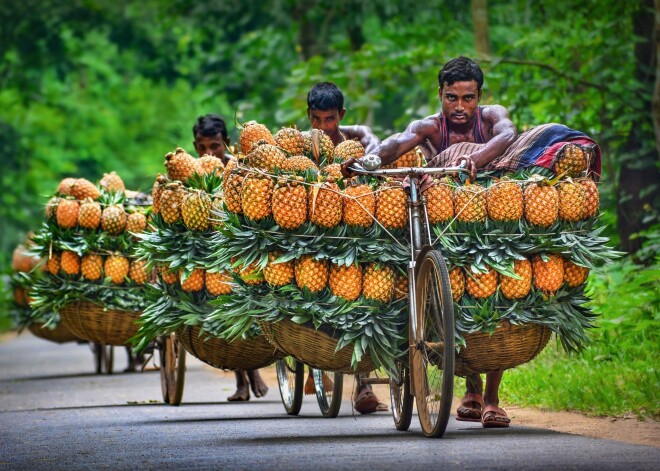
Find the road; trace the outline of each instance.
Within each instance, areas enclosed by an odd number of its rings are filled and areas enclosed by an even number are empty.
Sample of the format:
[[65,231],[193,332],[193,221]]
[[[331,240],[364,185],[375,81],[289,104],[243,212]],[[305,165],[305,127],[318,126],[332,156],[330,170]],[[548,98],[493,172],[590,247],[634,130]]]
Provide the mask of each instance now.
[[[354,417],[349,401],[344,401],[339,418],[322,419],[314,397],[306,395],[301,413],[296,417],[285,415],[274,381],[268,396],[245,403],[228,403],[225,398],[233,392],[234,376],[189,359],[183,403],[180,407],[164,405],[161,400],[159,372],[153,371],[129,374],[92,375],[92,356],[88,346],[71,343],[60,345],[36,338],[26,332],[0,344],[0,469],[176,469],[361,470],[498,469],[615,470],[660,469],[660,449],[512,425],[509,429],[483,429],[479,424],[460,422],[451,419],[444,438],[437,440],[423,438],[416,416],[409,432],[397,432],[388,413]],[[116,348],[116,371],[125,368],[125,353]]]

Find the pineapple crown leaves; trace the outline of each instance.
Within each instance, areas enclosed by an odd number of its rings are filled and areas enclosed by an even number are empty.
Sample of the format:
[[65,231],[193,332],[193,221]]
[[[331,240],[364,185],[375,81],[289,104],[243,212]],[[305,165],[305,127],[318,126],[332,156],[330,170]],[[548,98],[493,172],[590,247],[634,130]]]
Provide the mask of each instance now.
[[213,172],[208,174],[200,174],[196,172],[189,177],[185,183],[185,186],[190,189],[201,190],[208,194],[210,197],[222,191],[222,183],[223,179],[222,175],[217,175]]

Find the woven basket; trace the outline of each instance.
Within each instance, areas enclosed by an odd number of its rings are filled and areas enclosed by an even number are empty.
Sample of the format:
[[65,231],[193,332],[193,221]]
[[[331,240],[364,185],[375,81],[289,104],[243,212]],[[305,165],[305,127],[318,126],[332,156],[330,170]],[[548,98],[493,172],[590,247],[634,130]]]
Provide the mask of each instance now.
[[129,345],[129,340],[137,333],[139,326],[134,322],[140,317],[140,312],[106,309],[101,305],[84,301],[79,301],[65,306],[60,311],[62,322],[71,332],[82,339],[101,344],[118,346]]
[[230,342],[218,338],[199,336],[200,331],[199,327],[185,326],[177,331],[177,338],[189,353],[205,363],[216,368],[227,370],[254,370],[264,367],[285,356],[283,352],[274,347],[263,335],[248,340],[238,339]]
[[461,348],[457,354],[455,364],[455,374],[461,376],[473,373],[485,373],[512,368],[527,362],[531,360],[541,352],[548,342],[552,331],[547,327],[536,324],[529,324],[515,325],[508,322],[501,322],[493,333],[479,332],[465,335],[466,347]]
[[351,368],[351,361],[353,350],[352,344],[344,347],[338,351],[336,351],[339,335],[331,329],[316,329],[312,326],[298,324],[285,319],[278,322],[260,325],[262,329],[270,340],[276,347],[297,359],[299,361],[317,369],[342,373],[366,373],[377,369],[369,355],[364,355],[362,359],[358,364],[356,369]]
[[43,323],[33,323],[28,326],[28,330],[37,337],[57,343],[62,343],[80,340],[79,338],[70,331],[67,327],[60,323],[53,329],[46,327],[45,328]]

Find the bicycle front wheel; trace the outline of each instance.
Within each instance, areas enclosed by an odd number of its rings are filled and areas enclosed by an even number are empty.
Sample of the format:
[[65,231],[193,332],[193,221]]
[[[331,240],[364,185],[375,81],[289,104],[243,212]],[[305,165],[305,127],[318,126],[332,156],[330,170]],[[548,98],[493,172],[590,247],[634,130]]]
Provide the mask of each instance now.
[[396,429],[402,431],[407,431],[411,423],[413,408],[413,397],[410,393],[410,375],[407,365],[398,360],[395,364],[398,378],[390,378],[390,387],[391,409]]
[[163,336],[158,340],[159,344],[158,348],[159,350],[161,385],[163,396],[163,401],[168,404],[177,406],[181,404],[184,389],[186,361],[186,352],[174,333]]
[[449,418],[453,394],[454,352],[454,327],[453,304],[450,281],[446,265],[439,252],[428,247],[419,254],[415,268],[417,274],[415,290],[416,302],[416,327],[413,333],[413,344],[410,349],[415,398],[420,422],[424,435],[436,438],[443,436]]
[[280,393],[283,404],[288,415],[297,415],[301,409],[303,396],[304,364],[289,356],[276,362],[276,369]]
[[343,386],[343,374],[329,371],[325,371],[312,368],[312,372],[317,400],[323,417],[328,418],[336,418],[339,412],[341,405]]

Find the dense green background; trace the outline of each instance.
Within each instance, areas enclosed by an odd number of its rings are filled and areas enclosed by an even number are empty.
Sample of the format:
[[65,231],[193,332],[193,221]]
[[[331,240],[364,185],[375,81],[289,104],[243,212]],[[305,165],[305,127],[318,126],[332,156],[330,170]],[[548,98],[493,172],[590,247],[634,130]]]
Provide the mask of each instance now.
[[[554,2],[523,0],[370,1],[234,0],[199,2],[188,0],[7,0],[0,11],[0,228],[0,272],[9,272],[11,251],[28,230],[38,227],[46,198],[64,176],[81,176],[95,181],[106,171],[116,170],[132,189],[149,190],[156,173],[163,170],[163,155],[179,144],[192,152],[191,126],[198,115],[216,111],[226,118],[233,142],[239,137],[234,123],[255,119],[275,130],[285,124],[308,128],[305,116],[307,90],[317,81],[333,80],[345,91],[348,112],[344,124],[369,124],[381,138],[402,130],[411,121],[437,111],[437,72],[444,62],[460,54],[480,59],[486,75],[484,102],[506,105],[519,131],[544,122],[559,122],[588,133],[602,145],[604,176],[601,192],[603,217],[614,243],[632,254],[591,281],[597,309],[605,317],[596,339],[610,343],[612,334],[633,345],[649,345],[651,358],[658,358],[659,279],[635,274],[658,272],[658,159],[651,109],[655,71],[653,33],[654,4],[652,0],[562,0]],[[645,382],[657,392],[660,381],[657,364],[646,364]],[[625,295],[627,309],[609,310],[608,303]],[[473,15],[485,12],[486,23],[475,30]],[[650,226],[649,237],[635,235]],[[657,402],[651,406],[652,416],[660,411]],[[641,321],[645,329],[634,328]]]

